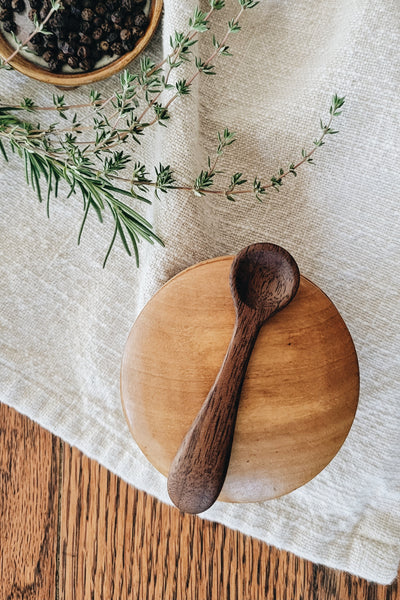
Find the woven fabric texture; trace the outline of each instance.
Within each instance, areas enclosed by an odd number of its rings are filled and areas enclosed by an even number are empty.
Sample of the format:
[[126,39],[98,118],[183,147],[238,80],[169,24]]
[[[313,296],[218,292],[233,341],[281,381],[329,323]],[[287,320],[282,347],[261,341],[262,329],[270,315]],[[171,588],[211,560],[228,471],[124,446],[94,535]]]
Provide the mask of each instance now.
[[[235,253],[252,242],[268,241],[282,245],[295,257],[303,274],[322,288],[336,305],[351,332],[358,353],[361,376],[360,402],[355,422],[342,449],[324,471],[308,484],[281,499],[259,504],[235,505],[216,503],[204,516],[301,556],[380,583],[389,583],[396,576],[400,554],[400,471],[399,360],[400,324],[399,213],[400,184],[399,153],[400,125],[398,103],[399,94],[400,5],[397,0],[325,0],[263,0],[257,7],[244,13],[241,31],[228,41],[234,57],[218,59],[216,76],[197,78],[191,95],[173,105],[169,127],[152,129],[134,154],[148,165],[171,164],[179,181],[191,182],[216,149],[216,133],[226,126],[237,133],[238,141],[230,147],[222,165],[228,174],[239,170],[251,181],[255,175],[267,178],[300,156],[302,147],[311,148],[335,92],[346,97],[344,111],[336,123],[341,132],[315,154],[316,165],[300,167],[298,177],[287,180],[280,193],[271,193],[263,204],[248,196],[235,203],[214,196],[199,198],[185,192],[173,192],[139,209],[154,225],[167,247],[141,246],[140,270],[117,243],[104,270],[101,265],[114,227],[110,217],[102,226],[92,214],[78,248],[76,241],[83,209],[79,196],[68,198],[65,188],[51,204],[50,219],[25,182],[23,164],[15,155],[0,165],[1,228],[0,400],[25,414],[139,488],[168,503],[165,479],[148,463],[131,437],[120,406],[119,373],[124,343],[139,311],[162,284],[181,270],[204,259]],[[183,30],[196,4],[194,0],[165,0],[163,21],[147,52],[155,60],[168,52],[170,33]],[[17,103],[26,95],[46,105],[56,89],[4,70],[0,74],[0,102]],[[226,0],[227,8],[215,15],[216,39],[221,39],[238,6],[236,0]],[[76,105],[87,99],[89,87],[65,92],[68,102]],[[106,98],[119,85],[117,76],[96,86]],[[206,58],[210,52],[210,36],[204,35],[195,51]]]

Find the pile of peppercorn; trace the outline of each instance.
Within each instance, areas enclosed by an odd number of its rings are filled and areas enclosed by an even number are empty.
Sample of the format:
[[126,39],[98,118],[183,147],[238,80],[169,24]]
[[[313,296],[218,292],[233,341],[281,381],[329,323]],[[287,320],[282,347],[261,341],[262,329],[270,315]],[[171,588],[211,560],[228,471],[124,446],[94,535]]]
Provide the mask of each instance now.
[[[29,49],[43,58],[52,72],[60,72],[64,65],[89,72],[102,57],[107,56],[121,55],[132,50],[148,26],[148,19],[143,10],[146,0],[79,0],[60,0],[60,9],[51,16],[44,28],[51,34],[38,33],[28,42]],[[16,33],[18,29],[14,19],[14,13],[23,13],[26,8],[24,0],[0,0],[0,21],[4,31]],[[32,22],[36,16],[40,23],[45,19],[51,8],[50,0],[29,0],[30,8],[28,16]]]

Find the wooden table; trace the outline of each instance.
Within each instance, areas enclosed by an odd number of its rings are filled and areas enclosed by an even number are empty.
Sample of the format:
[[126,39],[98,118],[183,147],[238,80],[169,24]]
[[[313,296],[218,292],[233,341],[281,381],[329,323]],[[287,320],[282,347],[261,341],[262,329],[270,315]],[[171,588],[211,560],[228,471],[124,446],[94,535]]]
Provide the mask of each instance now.
[[216,524],[186,515],[131,487],[92,460],[8,407],[0,404],[0,463],[1,483],[0,506],[0,600],[146,600],[307,600],[400,600],[400,586],[396,583],[387,587],[368,583],[364,580],[316,565]]

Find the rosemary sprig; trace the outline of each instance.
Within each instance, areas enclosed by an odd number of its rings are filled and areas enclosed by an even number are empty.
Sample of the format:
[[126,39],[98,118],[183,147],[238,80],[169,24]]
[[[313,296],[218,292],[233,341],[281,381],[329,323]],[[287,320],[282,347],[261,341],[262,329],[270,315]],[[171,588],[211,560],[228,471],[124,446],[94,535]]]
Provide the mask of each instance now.
[[[208,158],[207,165],[190,183],[178,182],[170,164],[161,163],[152,168],[131,157],[125,150],[128,139],[138,147],[148,128],[156,124],[167,126],[171,118],[171,107],[177,100],[191,94],[193,80],[202,75],[213,75],[216,71],[216,59],[220,56],[232,56],[227,41],[230,35],[241,31],[240,20],[245,10],[254,8],[258,3],[251,0],[238,0],[239,10],[236,16],[228,21],[225,36],[219,41],[212,34],[212,49],[207,58],[192,55],[192,49],[199,36],[210,31],[216,13],[225,8],[225,0],[210,0],[208,13],[196,8],[189,21],[186,33],[177,32],[170,38],[170,53],[157,64],[145,57],[141,59],[137,73],[125,71],[120,75],[119,89],[106,99],[96,90],[91,91],[87,103],[68,104],[63,95],[54,95],[50,106],[38,106],[32,98],[26,97],[18,104],[0,103],[0,154],[7,160],[5,143],[24,160],[26,179],[36,192],[40,201],[46,200],[48,216],[50,211],[50,198],[58,194],[60,181],[66,183],[70,196],[79,193],[83,201],[83,217],[78,237],[79,242],[90,211],[94,211],[102,223],[106,210],[114,220],[114,230],[105,258],[105,264],[115,242],[118,238],[129,255],[134,255],[139,265],[139,246],[141,241],[162,243],[149,222],[132,206],[136,203],[148,203],[152,202],[151,191],[158,198],[174,190],[188,191],[199,197],[210,194],[233,201],[243,194],[252,194],[261,201],[271,187],[278,192],[288,174],[296,176],[298,168],[304,163],[312,163],[314,152],[323,145],[325,135],[337,133],[331,126],[334,118],[339,115],[345,99],[334,95],[327,124],[321,123],[322,132],[310,151],[303,150],[301,159],[280,170],[265,183],[258,175],[252,178],[246,177],[239,171],[230,175],[227,185],[218,187],[215,182],[223,175],[220,164],[226,150],[236,139],[235,134],[226,129],[219,133],[215,156]],[[46,126],[23,117],[23,115],[56,112],[58,121]],[[170,82],[172,72],[189,63],[194,64],[194,72],[188,77],[177,77],[174,86]],[[84,124],[75,111],[86,108],[90,110],[83,120],[92,119],[90,124]],[[36,24],[36,31],[43,30],[44,23]],[[52,11],[58,10],[58,4],[53,0]],[[252,187],[245,185],[249,179],[253,181]],[[20,44],[16,52],[26,45]]]
[[[117,173],[126,168],[131,159],[120,151],[112,154],[105,159],[102,171],[99,171],[93,163],[79,151],[74,148],[72,143],[68,161],[64,160],[60,152],[42,148],[41,142],[29,137],[29,128],[14,116],[0,111],[0,137],[7,129],[15,133],[8,138],[12,151],[17,153],[24,161],[26,180],[36,193],[40,202],[46,197],[47,213],[49,217],[49,205],[51,194],[58,195],[59,181],[64,180],[70,189],[68,197],[79,191],[82,197],[84,214],[78,237],[78,245],[90,209],[93,209],[100,221],[103,222],[103,212],[108,208],[115,222],[114,232],[103,265],[105,265],[112,247],[118,234],[128,255],[132,254],[127,237],[130,240],[137,263],[139,265],[138,245],[141,239],[151,243],[157,242],[163,245],[162,241],[155,233],[150,223],[129,205],[121,200],[118,196],[139,198],[142,202],[150,202],[147,198],[140,196],[114,184],[113,179]],[[0,150],[4,158],[8,158],[3,144],[0,138]],[[47,190],[44,196],[41,179],[44,179]],[[28,134],[24,138],[24,131]]]

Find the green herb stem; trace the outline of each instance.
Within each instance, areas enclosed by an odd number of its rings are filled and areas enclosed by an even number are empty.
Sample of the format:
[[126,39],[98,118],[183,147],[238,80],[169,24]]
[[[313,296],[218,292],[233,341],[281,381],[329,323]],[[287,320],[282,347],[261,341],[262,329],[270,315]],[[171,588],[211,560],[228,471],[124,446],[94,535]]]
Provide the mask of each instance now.
[[[327,125],[324,129],[322,134],[318,140],[318,143],[315,143],[314,147],[306,154],[302,158],[301,160],[285,171],[274,178],[273,179],[281,180],[291,174],[295,171],[302,165],[307,162],[310,162],[311,158],[316,151],[318,147],[322,145],[321,143],[327,134],[330,127],[333,119],[333,115],[331,115]],[[249,194],[253,193],[253,189],[243,189],[241,190],[235,190],[235,195],[244,194]],[[274,182],[264,185],[264,189],[268,189],[274,187]]]
[[[203,72],[205,67],[206,67],[220,54],[221,50],[225,45],[230,33],[231,33],[231,29],[229,27],[220,45],[201,66],[195,72],[191,77],[186,83],[187,87],[190,87],[195,79]],[[175,93],[169,100],[165,105],[164,109],[168,109],[171,105],[180,95],[179,93]],[[233,23],[236,25],[238,22],[244,10],[243,5],[235,19],[234,17]],[[155,117],[148,125],[152,125],[159,120]]]
[[[236,17],[229,21],[227,30],[220,43],[213,37],[213,50],[204,61],[190,50],[198,34],[211,30],[211,17],[214,11],[223,9],[225,0],[209,0],[210,10],[206,13],[196,8],[189,22],[186,35],[177,31],[171,38],[171,51],[158,65],[145,57],[141,59],[139,72],[133,74],[126,70],[120,73],[120,88],[106,99],[102,99],[98,91],[91,90],[89,103],[67,104],[63,95],[53,95],[53,106],[37,106],[32,98],[24,98],[19,106],[0,105],[0,154],[7,160],[5,141],[24,162],[27,181],[37,194],[39,201],[46,198],[47,214],[51,195],[57,197],[59,181],[64,181],[69,189],[68,198],[78,192],[83,201],[83,217],[78,238],[79,243],[89,214],[94,212],[102,223],[105,210],[109,212],[114,222],[114,229],[106,255],[106,262],[116,239],[120,240],[127,253],[139,261],[139,241],[163,243],[154,232],[151,224],[132,207],[134,203],[151,203],[152,192],[158,198],[163,194],[176,190],[192,193],[197,197],[206,195],[233,200],[245,194],[252,194],[260,201],[270,187],[279,190],[285,177],[290,174],[297,175],[297,169],[304,163],[312,161],[315,150],[324,144],[324,136],[338,132],[331,129],[332,120],[341,113],[344,98],[333,97],[328,125],[321,124],[322,133],[310,151],[303,150],[301,160],[282,169],[265,184],[256,176],[251,189],[240,171],[231,175],[229,184],[224,186],[215,185],[216,176],[224,173],[220,166],[225,151],[236,139],[235,134],[226,129],[218,135],[218,144],[215,155],[192,182],[177,182],[172,166],[159,164],[151,176],[147,166],[138,161],[133,163],[132,153],[125,153],[122,146],[130,139],[139,145],[149,126],[159,123],[164,126],[170,117],[169,110],[178,97],[189,94],[193,83],[200,74],[211,75],[215,73],[214,61],[219,56],[231,56],[227,43],[230,34],[241,30],[239,22],[244,10],[255,7],[258,2],[251,0],[238,0],[240,8]],[[19,117],[20,112],[57,111],[59,121],[43,128],[39,122],[32,123]],[[195,69],[188,80],[178,78],[174,86],[170,83],[172,70],[191,60]],[[68,120],[65,112],[92,107],[78,123],[77,113],[69,114],[70,121],[61,127],[61,119]],[[156,116],[144,122],[151,108]],[[89,118],[93,118],[91,125],[81,124]],[[169,92],[164,105],[159,100]],[[125,169],[129,169],[130,177],[123,176]],[[53,0],[52,13],[57,5]],[[84,135],[91,130],[94,135]]]

